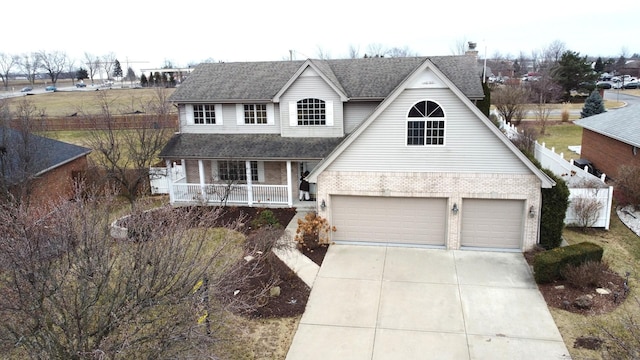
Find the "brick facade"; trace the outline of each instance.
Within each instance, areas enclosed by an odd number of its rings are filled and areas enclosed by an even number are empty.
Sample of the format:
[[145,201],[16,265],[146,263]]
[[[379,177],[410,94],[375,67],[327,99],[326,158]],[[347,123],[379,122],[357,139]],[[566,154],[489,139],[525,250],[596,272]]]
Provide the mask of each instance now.
[[[399,173],[345,172],[336,172],[326,171],[318,176],[318,203],[324,200],[327,206],[325,210],[318,209],[321,215],[331,220],[331,195],[379,196],[392,197],[431,197],[448,199],[448,209],[455,203],[462,204],[462,200],[466,198],[485,199],[504,199],[525,200],[525,210],[532,206],[536,209],[540,209],[541,200],[540,181],[535,175],[503,174],[439,173]],[[530,217],[523,214],[524,221],[523,238],[523,250],[527,250],[533,247],[538,241],[538,216]],[[447,236],[446,243],[448,249],[460,249],[461,216],[449,216],[447,226]]]
[[87,171],[88,165],[86,155],[70,162],[46,172],[30,184],[30,200],[32,205],[37,206],[47,206],[49,203],[61,200],[67,200],[73,198],[74,194],[74,182],[77,177]]
[[593,163],[595,167],[611,178],[615,179],[618,173],[618,169],[621,165],[640,166],[640,149],[637,149],[636,155],[633,154],[633,146],[600,134],[585,128],[583,129],[582,140],[581,157],[587,159]]

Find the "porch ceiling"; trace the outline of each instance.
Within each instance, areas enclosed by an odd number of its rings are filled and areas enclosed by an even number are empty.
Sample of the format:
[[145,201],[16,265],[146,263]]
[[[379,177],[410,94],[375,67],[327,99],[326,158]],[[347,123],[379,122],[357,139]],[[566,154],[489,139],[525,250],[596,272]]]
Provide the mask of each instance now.
[[201,134],[181,133],[173,136],[161,152],[159,157],[166,158],[206,158],[221,159],[225,158],[242,159],[321,159],[327,156],[344,138],[306,137],[283,137],[278,134]]

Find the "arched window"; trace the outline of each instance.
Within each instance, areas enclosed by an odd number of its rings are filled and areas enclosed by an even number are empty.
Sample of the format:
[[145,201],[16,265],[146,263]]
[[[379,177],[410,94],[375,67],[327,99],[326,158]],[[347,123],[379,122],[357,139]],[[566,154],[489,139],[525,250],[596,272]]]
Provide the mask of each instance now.
[[297,112],[298,116],[297,123],[299,125],[326,125],[326,106],[325,101],[319,99],[313,98],[308,98],[297,101]]
[[443,111],[439,104],[432,101],[422,101],[413,105],[408,114],[407,129],[407,145],[436,145],[443,146],[445,142],[445,131],[446,119]]

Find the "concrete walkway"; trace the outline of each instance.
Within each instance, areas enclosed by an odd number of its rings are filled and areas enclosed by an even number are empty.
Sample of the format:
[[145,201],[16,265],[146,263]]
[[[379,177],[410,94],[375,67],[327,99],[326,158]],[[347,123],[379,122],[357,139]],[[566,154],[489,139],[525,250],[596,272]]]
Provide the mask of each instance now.
[[415,248],[331,245],[315,280],[309,300],[287,356],[287,360],[436,359],[570,359],[568,351],[542,297],[533,280],[531,272],[522,254],[490,252],[436,250]]

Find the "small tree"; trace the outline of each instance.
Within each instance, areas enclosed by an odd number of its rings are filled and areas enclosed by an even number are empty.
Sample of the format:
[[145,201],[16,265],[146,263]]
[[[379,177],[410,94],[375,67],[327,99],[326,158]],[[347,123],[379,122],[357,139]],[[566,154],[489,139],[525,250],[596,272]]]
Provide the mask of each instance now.
[[76,73],[76,77],[79,81],[80,80],[88,79],[89,77],[87,70],[81,67],[78,70]]
[[140,85],[143,87],[147,87],[148,85],[148,80],[145,74],[143,73],[140,78]]
[[117,79],[122,78],[123,74],[123,71],[120,63],[116,58],[114,64],[113,69],[113,77]]
[[496,109],[507,123],[511,123],[517,126],[524,116],[525,110],[525,105],[528,100],[528,92],[526,88],[516,85],[506,85],[495,88],[491,94],[491,102],[495,105]]
[[606,112],[604,105],[603,100],[598,90],[593,90],[587,98],[580,114],[582,119],[584,118]]

